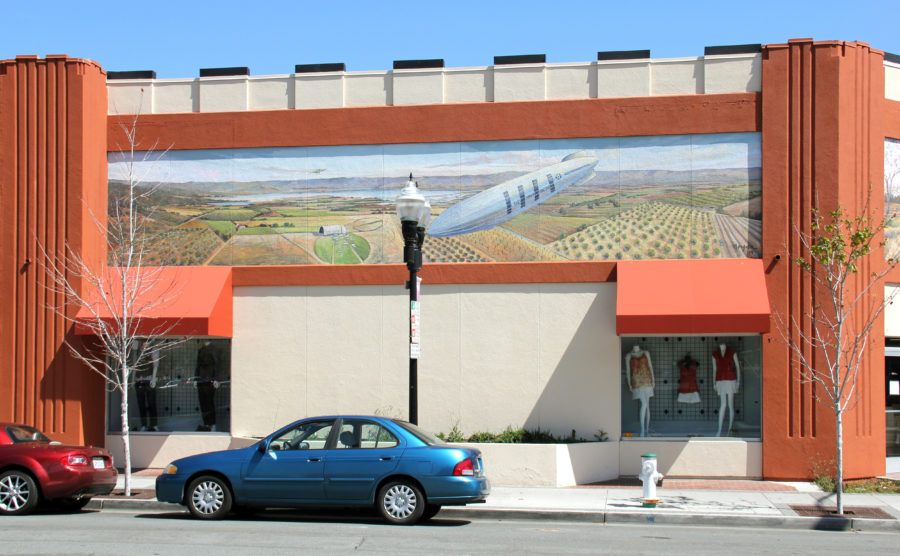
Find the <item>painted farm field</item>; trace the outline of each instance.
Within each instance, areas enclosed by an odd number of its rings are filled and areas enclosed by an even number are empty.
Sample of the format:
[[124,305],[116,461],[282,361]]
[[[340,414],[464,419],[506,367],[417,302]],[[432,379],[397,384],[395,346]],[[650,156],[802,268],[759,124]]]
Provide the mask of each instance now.
[[[423,194],[431,202],[435,235],[426,236],[423,257],[429,263],[741,257],[760,257],[761,239],[759,133],[682,136],[337,147],[172,151],[144,163],[138,171],[156,181],[153,192],[137,207],[146,215],[153,237],[149,264],[184,265],[378,264],[401,262],[403,243],[393,201],[413,170]],[[110,154],[110,199],[122,192],[122,156]]]

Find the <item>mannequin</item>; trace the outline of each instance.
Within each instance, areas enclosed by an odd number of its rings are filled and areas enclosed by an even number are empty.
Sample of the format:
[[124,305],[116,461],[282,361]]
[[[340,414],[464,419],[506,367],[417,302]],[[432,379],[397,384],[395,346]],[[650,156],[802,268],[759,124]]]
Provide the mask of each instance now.
[[690,356],[689,351],[683,359],[677,362],[677,366],[679,370],[678,394],[677,401],[681,403],[698,403],[701,401],[697,379],[697,370],[700,364]]
[[198,399],[200,407],[202,422],[197,428],[198,431],[216,431],[215,401],[215,390],[220,386],[216,379],[217,363],[218,363],[215,349],[209,339],[203,340],[197,354],[196,377],[196,385],[198,392]]
[[650,398],[654,395],[655,380],[649,353],[642,349],[639,345],[635,345],[625,358],[626,378],[633,399],[640,400],[641,404],[639,416],[640,420],[641,437],[645,437],[649,429],[650,418],[649,407]]
[[142,353],[146,347],[146,343],[142,341],[137,341],[135,355],[143,359],[134,368],[134,385],[141,423],[140,432],[157,431],[157,412],[156,395],[157,375],[160,357],[158,349],[153,349],[148,353]]
[[734,394],[739,390],[740,378],[740,366],[736,351],[722,342],[712,353],[712,371],[714,379],[714,387],[720,398],[720,405],[718,417],[718,427],[717,436],[721,436],[724,416],[726,405],[729,410],[729,423],[727,434],[730,435],[734,419]]

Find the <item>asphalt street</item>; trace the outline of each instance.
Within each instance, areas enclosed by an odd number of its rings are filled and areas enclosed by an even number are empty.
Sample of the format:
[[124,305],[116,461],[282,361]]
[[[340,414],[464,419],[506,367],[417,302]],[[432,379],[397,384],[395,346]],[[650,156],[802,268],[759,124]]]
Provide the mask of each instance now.
[[393,527],[366,513],[343,513],[326,516],[299,512],[272,511],[216,522],[200,522],[183,513],[140,513],[108,510],[63,514],[41,513],[30,516],[0,518],[3,554],[112,554],[147,555],[247,554],[348,553],[469,554],[480,553],[523,554],[686,554],[691,556],[733,554],[867,554],[896,554],[900,537],[897,533],[804,531],[793,530],[684,526],[630,525],[529,521],[469,520],[438,518],[427,524],[411,527]]

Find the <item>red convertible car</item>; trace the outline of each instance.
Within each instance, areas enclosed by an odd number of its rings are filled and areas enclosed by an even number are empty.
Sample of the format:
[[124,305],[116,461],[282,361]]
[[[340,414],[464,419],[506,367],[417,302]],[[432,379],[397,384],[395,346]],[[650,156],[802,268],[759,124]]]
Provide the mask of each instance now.
[[115,486],[117,475],[110,454],[103,448],[64,445],[53,441],[33,427],[9,423],[0,423],[0,515],[24,515],[34,510],[41,501],[65,510],[76,510],[85,506],[93,495],[110,493]]

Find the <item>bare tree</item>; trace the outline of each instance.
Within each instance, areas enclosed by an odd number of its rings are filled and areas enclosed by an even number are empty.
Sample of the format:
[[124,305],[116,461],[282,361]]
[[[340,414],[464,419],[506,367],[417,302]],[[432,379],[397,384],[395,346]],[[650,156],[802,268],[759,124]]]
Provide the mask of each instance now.
[[[836,430],[835,461],[835,481],[837,512],[843,515],[843,423],[845,412],[855,406],[858,381],[863,362],[871,347],[871,334],[891,297],[885,298],[883,279],[896,263],[894,259],[867,261],[875,247],[885,244],[879,238],[884,228],[884,221],[872,224],[868,204],[860,215],[850,217],[840,208],[823,215],[815,208],[811,215],[810,233],[795,230],[806,256],[797,257],[794,262],[811,278],[815,289],[811,309],[802,316],[805,323],[792,316],[789,328],[779,316],[779,328],[792,353],[793,360],[800,370],[800,381],[813,385],[815,400],[827,405],[834,414]],[[878,270],[868,272],[860,269],[870,264]]]
[[52,309],[91,336],[84,342],[65,340],[69,353],[88,368],[102,376],[110,392],[121,394],[120,414],[124,455],[125,495],[131,496],[131,463],[130,429],[128,419],[128,388],[134,384],[134,371],[152,364],[161,351],[174,347],[180,340],[166,338],[178,322],[153,326],[143,317],[168,304],[179,294],[178,281],[160,267],[144,267],[144,261],[156,237],[150,228],[154,210],[150,198],[159,184],[144,184],[137,172],[139,163],[159,155],[154,147],[140,151],[137,135],[139,114],[127,125],[123,124],[122,130],[126,139],[124,188],[110,196],[107,215],[90,214],[93,224],[107,242],[107,261],[90,260],[77,250],[66,244],[63,255],[52,254],[41,248],[43,261],[49,277],[49,286],[66,301]]

